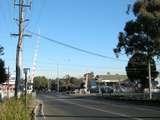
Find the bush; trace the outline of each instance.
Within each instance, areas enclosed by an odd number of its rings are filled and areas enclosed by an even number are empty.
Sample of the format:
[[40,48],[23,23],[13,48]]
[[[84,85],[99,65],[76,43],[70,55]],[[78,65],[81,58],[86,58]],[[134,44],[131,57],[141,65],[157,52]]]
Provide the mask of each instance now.
[[[27,109],[25,106],[24,97],[21,98],[16,100],[15,98],[10,98],[12,99],[7,100],[4,102],[0,104],[0,120],[30,120],[31,118],[30,114],[31,112],[31,111],[28,106]],[[30,98],[32,97],[28,97],[27,100],[28,100],[28,104],[30,103],[32,99]]]

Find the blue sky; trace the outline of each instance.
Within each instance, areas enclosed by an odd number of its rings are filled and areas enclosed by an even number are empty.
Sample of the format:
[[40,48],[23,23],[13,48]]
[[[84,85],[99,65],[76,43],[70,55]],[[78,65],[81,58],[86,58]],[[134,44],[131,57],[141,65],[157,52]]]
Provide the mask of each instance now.
[[[90,51],[115,58],[115,54],[113,53],[113,49],[116,45],[118,41],[117,37],[119,32],[123,30],[125,23],[129,20],[133,18],[132,14],[128,15],[126,14],[127,6],[128,4],[133,3],[134,0],[33,0],[33,3],[31,11],[27,9],[25,10],[26,14],[26,18],[30,18],[30,22],[26,23],[27,27],[25,28],[31,31],[36,32],[40,31],[41,34],[48,37],[71,45],[77,47]],[[51,42],[40,38],[40,45],[37,60],[37,64],[36,75],[46,75],[49,77],[56,77],[57,73],[57,63],[58,67],[60,76],[64,76],[65,74],[69,74],[73,76],[82,76],[84,72],[89,72],[93,71],[96,74],[106,74],[107,72],[125,74],[125,67],[128,62],[106,59],[84,53],[68,48],[61,46]],[[11,33],[17,32],[18,28],[16,22],[12,19],[18,17],[18,9],[14,8],[12,0],[0,0],[0,7],[0,43],[5,49],[5,54],[6,55],[2,56],[6,63],[6,66],[10,67],[12,72],[16,71],[15,70],[15,60],[16,50],[17,38],[11,37],[10,34]],[[37,37],[33,35],[31,38],[25,38],[23,42],[23,59],[24,67],[32,67],[34,53],[36,45],[36,41]],[[127,59],[126,55],[122,55],[120,59]]]

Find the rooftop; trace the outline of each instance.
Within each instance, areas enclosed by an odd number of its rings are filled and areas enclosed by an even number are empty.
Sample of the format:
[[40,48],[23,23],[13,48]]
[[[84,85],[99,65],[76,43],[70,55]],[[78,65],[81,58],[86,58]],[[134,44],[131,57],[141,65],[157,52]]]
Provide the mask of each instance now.
[[113,80],[117,81],[118,80],[122,81],[127,79],[129,78],[125,75],[121,75],[117,74],[115,75],[97,75],[100,77],[97,79],[102,80]]

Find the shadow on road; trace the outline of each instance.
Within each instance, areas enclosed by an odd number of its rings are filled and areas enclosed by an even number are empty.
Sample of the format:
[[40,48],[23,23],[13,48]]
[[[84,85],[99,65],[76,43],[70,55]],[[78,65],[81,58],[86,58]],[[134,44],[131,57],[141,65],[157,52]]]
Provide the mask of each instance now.
[[[160,118],[160,116],[151,116],[153,117],[147,116],[144,117],[140,116],[133,116],[129,117],[117,116],[89,116],[75,115],[50,115],[48,114],[43,116],[48,117],[61,118],[118,118],[116,119],[123,118],[129,118],[133,119],[134,118],[151,118],[156,119]],[[43,117],[41,115],[37,115],[37,117]]]

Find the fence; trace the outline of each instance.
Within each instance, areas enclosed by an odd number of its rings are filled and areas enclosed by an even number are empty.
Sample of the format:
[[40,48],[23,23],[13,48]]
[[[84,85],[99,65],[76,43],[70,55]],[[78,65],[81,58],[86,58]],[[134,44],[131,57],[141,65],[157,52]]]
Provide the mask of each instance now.
[[[140,92],[142,93],[129,92],[125,93],[120,93],[117,92],[113,93],[104,93],[103,96],[112,97],[116,97],[126,99],[142,100],[148,100],[149,98],[149,93],[144,93]],[[157,93],[152,93],[152,99],[155,100],[160,100],[160,92],[155,92]]]

